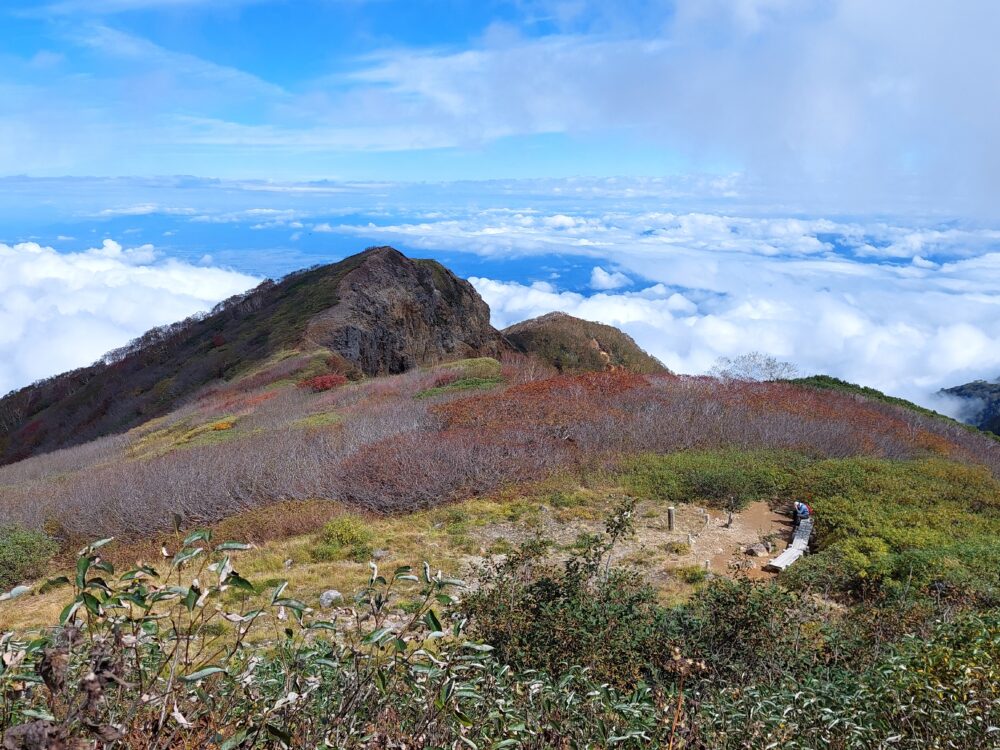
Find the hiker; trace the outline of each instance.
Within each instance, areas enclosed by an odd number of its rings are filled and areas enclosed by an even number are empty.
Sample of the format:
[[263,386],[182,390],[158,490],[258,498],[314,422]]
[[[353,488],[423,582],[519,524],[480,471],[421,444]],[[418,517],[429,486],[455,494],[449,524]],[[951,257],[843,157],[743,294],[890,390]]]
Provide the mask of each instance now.
[[800,501],[796,501],[793,506],[793,536],[802,520],[810,518],[812,515],[812,508],[807,504]]

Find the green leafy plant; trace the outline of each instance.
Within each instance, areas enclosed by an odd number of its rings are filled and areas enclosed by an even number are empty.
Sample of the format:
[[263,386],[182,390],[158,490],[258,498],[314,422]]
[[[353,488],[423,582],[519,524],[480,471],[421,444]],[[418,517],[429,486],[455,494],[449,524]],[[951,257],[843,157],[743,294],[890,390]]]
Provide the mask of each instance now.
[[333,561],[349,559],[362,563],[372,556],[372,534],[362,518],[349,514],[345,514],[334,518],[325,525],[320,534],[321,543],[311,550],[312,558],[318,561]]

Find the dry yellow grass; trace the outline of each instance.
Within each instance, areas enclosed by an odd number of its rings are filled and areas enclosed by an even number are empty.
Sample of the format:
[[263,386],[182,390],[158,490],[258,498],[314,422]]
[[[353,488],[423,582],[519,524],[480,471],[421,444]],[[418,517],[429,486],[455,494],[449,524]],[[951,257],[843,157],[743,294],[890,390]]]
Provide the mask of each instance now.
[[[621,488],[610,486],[583,487],[564,476],[490,497],[397,516],[366,515],[360,519],[371,532],[371,548],[378,551],[378,567],[390,571],[399,565],[418,565],[423,561],[451,575],[470,577],[489,554],[504,552],[539,534],[556,542],[557,548],[569,549],[581,534],[599,531],[609,510],[622,496]],[[254,543],[253,549],[234,555],[236,570],[258,588],[261,598],[281,581],[289,581],[289,591],[310,606],[319,607],[319,594],[328,589],[338,589],[348,598],[366,583],[370,571],[367,561],[317,561],[312,553],[321,545],[319,533],[327,520],[350,511],[345,506],[325,501],[283,502],[233,517],[213,527],[214,542],[239,541]],[[654,503],[642,503],[636,518],[638,534],[619,549],[616,558],[645,572],[667,601],[676,601],[689,595],[692,587],[674,572],[699,563],[706,550],[699,547],[680,557],[661,552],[669,536],[665,530],[666,509]],[[65,588],[43,593],[34,593],[0,605],[0,630],[21,630],[54,624],[70,596]],[[105,548],[106,556],[122,572],[140,560],[164,568],[161,547],[176,553],[182,535],[171,535],[129,543],[114,543]],[[751,529],[724,529],[720,518],[703,538],[714,547],[727,541],[734,554]],[[701,524],[702,510],[688,505],[679,516]],[[71,569],[72,557],[66,554],[54,571]]]

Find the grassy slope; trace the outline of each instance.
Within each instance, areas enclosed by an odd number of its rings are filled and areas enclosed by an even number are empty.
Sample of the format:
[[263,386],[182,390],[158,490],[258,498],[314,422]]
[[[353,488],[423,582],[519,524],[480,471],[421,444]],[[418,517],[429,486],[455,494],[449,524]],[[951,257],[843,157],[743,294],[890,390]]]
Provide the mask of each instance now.
[[78,444],[105,434],[122,431],[170,411],[180,401],[215,379],[230,379],[255,368],[282,350],[296,346],[310,318],[337,303],[337,291],[341,279],[361,262],[357,255],[335,264],[290,275],[277,284],[267,282],[243,298],[235,298],[207,317],[186,321],[160,341],[133,352],[112,365],[99,364],[50,379],[3,398],[7,405],[23,404],[26,412],[20,428],[0,436],[0,461],[6,462],[39,450]]

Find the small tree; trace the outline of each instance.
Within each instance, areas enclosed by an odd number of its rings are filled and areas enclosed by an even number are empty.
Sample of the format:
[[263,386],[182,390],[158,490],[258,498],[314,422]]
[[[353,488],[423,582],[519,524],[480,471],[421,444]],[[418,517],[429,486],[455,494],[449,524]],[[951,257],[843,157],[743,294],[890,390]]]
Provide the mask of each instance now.
[[798,368],[792,363],[779,361],[775,357],[757,351],[753,351],[733,358],[725,357],[720,357],[709,372],[709,374],[720,379],[753,382],[761,382],[791,379],[798,374]]

